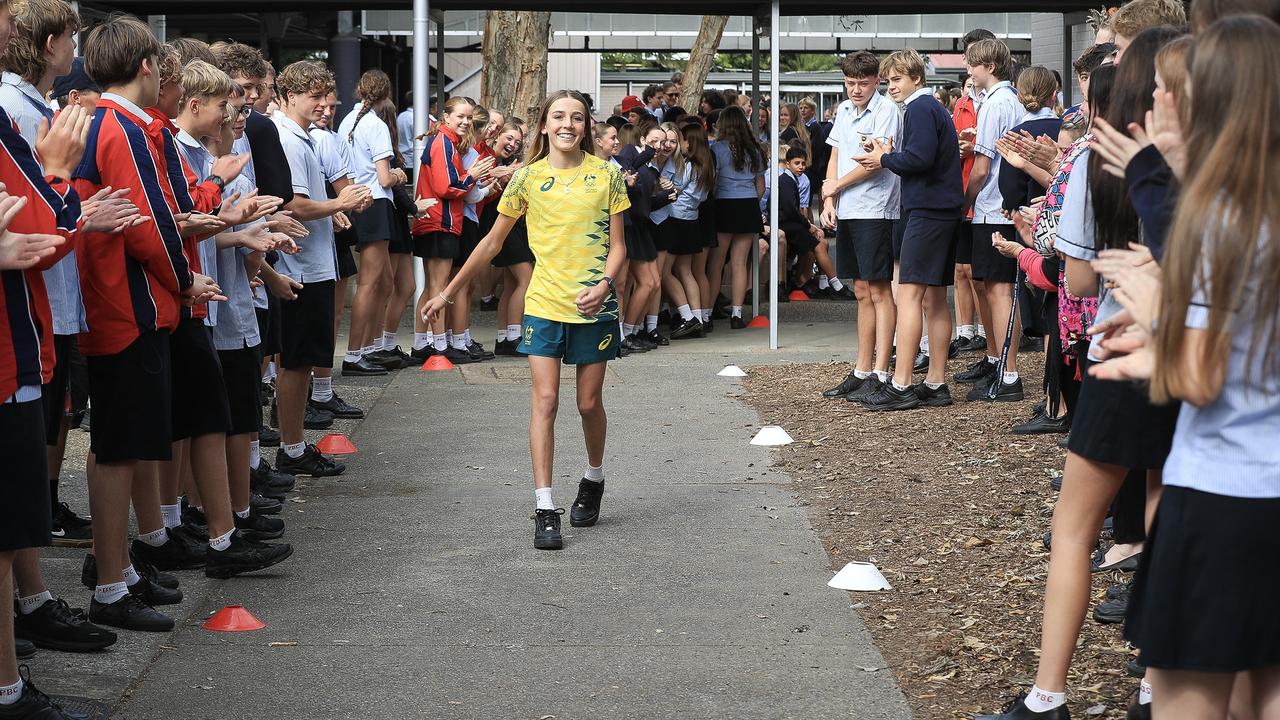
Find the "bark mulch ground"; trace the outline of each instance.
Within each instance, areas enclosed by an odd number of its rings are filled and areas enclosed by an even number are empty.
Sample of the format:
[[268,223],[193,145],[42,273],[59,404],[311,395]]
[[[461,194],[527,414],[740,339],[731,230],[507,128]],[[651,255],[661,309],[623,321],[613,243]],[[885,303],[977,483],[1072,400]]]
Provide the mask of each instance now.
[[[854,560],[876,563],[894,590],[880,593],[853,593],[851,597],[920,720],[948,719],[1000,711],[1015,693],[1029,688],[1034,678],[1048,553],[1042,544],[1057,493],[1050,489],[1050,479],[1060,476],[1066,452],[1056,445],[1060,435],[1016,437],[1008,428],[1029,418],[1039,396],[1043,355],[1027,353],[1023,379],[1028,400],[1016,403],[965,402],[966,385],[950,384],[956,403],[950,408],[874,413],[842,400],[823,400],[820,392],[839,383],[851,368],[843,363],[750,367],[746,398],[766,424],[780,424],[796,441],[775,451],[774,464],[790,472],[796,496],[823,539],[835,570]],[[1069,704],[1073,718],[1121,717],[1139,683],[1123,670],[1132,653],[1121,637],[1121,625],[1100,625],[1089,617],[1085,622],[1069,679]],[[1102,573],[1094,579],[1094,602],[1101,601],[1106,587],[1123,578]],[[951,362],[948,378],[976,359],[966,356]]]

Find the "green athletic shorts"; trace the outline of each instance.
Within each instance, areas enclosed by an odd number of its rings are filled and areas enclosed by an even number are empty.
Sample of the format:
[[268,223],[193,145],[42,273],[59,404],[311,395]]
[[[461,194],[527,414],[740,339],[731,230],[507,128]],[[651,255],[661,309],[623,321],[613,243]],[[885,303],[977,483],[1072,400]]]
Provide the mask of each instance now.
[[564,364],[581,365],[598,363],[619,358],[621,351],[621,334],[617,319],[585,324],[569,323],[525,315],[523,320],[522,337],[517,350],[524,354],[564,359]]

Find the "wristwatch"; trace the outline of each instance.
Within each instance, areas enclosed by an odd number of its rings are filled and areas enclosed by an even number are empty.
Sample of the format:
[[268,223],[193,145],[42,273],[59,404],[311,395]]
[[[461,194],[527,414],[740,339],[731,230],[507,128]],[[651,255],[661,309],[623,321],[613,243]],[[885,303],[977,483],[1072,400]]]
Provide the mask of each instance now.
[[613,278],[609,276],[604,276],[603,280],[608,286],[611,292],[616,295],[616,287]]
[[224,179],[219,176],[215,174],[211,174],[207,179],[207,181],[214,183],[218,188],[221,191],[225,189],[226,183]]

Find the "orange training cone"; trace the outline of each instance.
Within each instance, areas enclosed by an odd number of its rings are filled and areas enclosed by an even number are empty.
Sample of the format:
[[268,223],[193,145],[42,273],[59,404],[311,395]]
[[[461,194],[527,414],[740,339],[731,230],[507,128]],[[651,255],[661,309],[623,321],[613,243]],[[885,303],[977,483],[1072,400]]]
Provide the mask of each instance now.
[[455,369],[455,365],[442,355],[437,354],[430,357],[426,361],[420,368],[423,371],[439,371]]
[[811,299],[807,293],[799,288],[790,292],[788,296],[791,301],[796,302],[801,302],[810,301]]
[[322,453],[332,455],[347,455],[357,453],[357,448],[345,435],[338,433],[331,433],[324,436],[317,444],[318,450]]
[[208,630],[230,632],[239,632],[263,629],[267,626],[246,609],[239,605],[229,605],[220,610],[204,623],[203,627]]
[[747,323],[747,327],[752,328],[769,328],[769,318],[765,315],[756,315],[752,320]]

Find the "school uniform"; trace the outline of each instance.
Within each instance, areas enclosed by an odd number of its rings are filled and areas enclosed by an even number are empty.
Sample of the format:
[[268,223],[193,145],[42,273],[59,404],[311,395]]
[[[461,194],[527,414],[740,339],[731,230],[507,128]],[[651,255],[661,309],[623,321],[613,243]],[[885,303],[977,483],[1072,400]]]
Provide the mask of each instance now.
[[1014,283],[1017,272],[1016,260],[1004,257],[991,244],[992,236],[999,231],[1006,239],[1012,236],[1014,225],[1002,215],[1003,201],[999,185],[999,177],[1003,164],[995,144],[1027,114],[1010,82],[1001,81],[987,91],[978,105],[978,121],[974,152],[990,158],[990,170],[985,183],[975,199],[973,211],[971,265],[974,279],[1002,283]]
[[[894,221],[900,217],[900,179],[891,172],[878,172],[865,180],[846,188],[835,196],[837,223],[836,253],[837,273],[840,277],[869,281],[891,280],[893,276],[892,242]],[[872,97],[865,109],[859,111],[849,99],[838,105],[826,143],[831,147],[838,177],[843,177],[859,166],[854,157],[865,154],[865,145],[873,139],[892,139],[896,147],[901,137],[901,115],[894,101],[877,92]]]
[[[302,221],[309,234],[297,242],[301,250],[295,254],[281,254],[277,262],[277,271],[301,283],[303,287],[296,291],[296,300],[282,302],[281,366],[286,369],[305,367],[332,367],[335,343],[334,330],[334,294],[337,275],[337,256],[331,217]],[[317,200],[325,197],[325,177],[312,137],[288,116],[281,114],[275,118],[282,147],[288,162],[293,192]]]
[[[534,258],[529,245],[526,225],[523,215],[516,222],[504,240],[502,247],[492,260],[491,265],[497,268],[504,268],[523,263],[533,263]],[[485,236],[491,231],[499,215],[497,205],[501,197],[501,193],[488,195],[480,204],[480,236]],[[498,164],[510,164],[511,160]]]
[[427,139],[419,163],[416,181],[416,196],[420,198],[436,198],[439,202],[422,217],[414,220],[412,228],[415,245],[414,254],[422,258],[454,259],[460,254],[465,198],[475,186],[475,180],[467,174],[462,162],[463,153],[457,149],[461,141],[456,132],[441,124]]
[[[459,253],[453,260],[454,267],[458,268],[462,267],[478,245],[481,238],[477,205],[487,197],[490,186],[476,183],[463,199],[463,221],[462,232],[459,238]],[[478,148],[473,146],[467,150],[462,159],[463,167],[469,170],[482,156]]]
[[[1230,342],[1222,388],[1217,397],[1203,407],[1183,404],[1163,474],[1164,489],[1132,592],[1124,636],[1141,649],[1140,662],[1164,670],[1229,673],[1280,666],[1280,620],[1274,600],[1280,595],[1280,580],[1274,570],[1280,551],[1280,537],[1275,528],[1280,509],[1280,379],[1260,352],[1250,358],[1250,346],[1257,323],[1275,323],[1275,318],[1258,317],[1256,303],[1263,282],[1274,282],[1274,278],[1263,278],[1256,264],[1244,280],[1240,306],[1225,313]],[[1183,322],[1189,330],[1210,330],[1211,297],[1205,284],[1211,272],[1204,260]],[[1275,240],[1264,236],[1259,245]]]
[[254,110],[247,118],[244,137],[251,149],[256,170],[255,183],[261,194],[281,197],[285,206],[293,199],[293,186],[288,161],[284,154],[280,131],[274,120]]
[[649,169],[656,173],[655,180],[655,196],[651,205],[652,209],[648,218],[653,227],[653,235],[655,247],[658,252],[670,252],[675,240],[673,235],[677,230],[677,226],[669,223],[671,212],[670,206],[675,202],[670,197],[673,191],[663,190],[656,182],[661,179],[666,179],[674,184],[676,173],[674,160],[668,159],[666,163],[660,168],[650,165]]
[[397,115],[397,133],[399,154],[403,158],[405,171],[409,174],[411,183],[412,181],[417,159],[415,155],[414,111],[412,107],[408,107]]
[[710,147],[716,163],[716,210],[717,232],[724,234],[744,234],[759,235],[763,230],[763,221],[759,209],[759,195],[756,188],[757,178],[768,173],[767,163],[757,171],[752,169],[750,160],[745,151],[741,161],[743,166],[739,168],[734,163],[732,150],[728,144],[721,141],[711,141]]
[[803,204],[800,197],[798,180],[792,172],[784,169],[778,176],[778,201],[779,205],[778,222],[779,228],[785,233],[788,255],[797,255],[814,250],[820,241],[809,232],[808,223],[802,212]]
[[654,154],[653,148],[640,149],[635,146],[622,146],[617,157],[620,168],[635,173],[636,179],[632,186],[625,185],[629,204],[628,212],[624,214],[624,233],[628,258],[633,261],[651,262],[657,259],[657,246],[654,236],[654,227],[648,216],[652,210],[657,174],[649,164]]
[[[216,250],[215,278],[228,300],[220,306],[217,324],[212,327],[212,341],[220,360],[229,410],[229,435],[258,432],[261,419],[261,381],[262,337],[257,318],[253,290],[250,286],[244,260],[255,252],[246,247],[224,247]],[[239,192],[243,195],[254,190],[251,182],[242,174],[226,186],[228,194]],[[233,226],[232,231],[245,230],[249,225]]]
[[[824,122],[815,118],[805,124],[811,141],[810,156],[810,161],[805,174],[811,186],[820,186],[825,179],[831,152],[831,146],[826,142],[831,129],[831,123]],[[812,203],[805,206],[812,207]]]
[[959,155],[955,150],[958,140],[954,127],[945,109],[928,88],[922,88],[906,99],[901,143],[895,151],[881,156],[882,167],[901,178],[901,196],[905,218],[899,265],[899,282],[939,287],[951,286],[954,281],[956,227],[959,221],[964,201]]
[[698,213],[708,197],[708,189],[692,164],[686,162],[683,169],[673,180],[678,192],[677,199],[669,207],[670,216],[667,222],[672,224],[670,252],[675,255],[694,255],[706,249],[705,233]]
[[[1044,188],[1022,170],[1002,162],[999,171],[998,181],[1004,209],[1011,212],[1031,204],[1031,200],[1044,195]],[[1011,131],[1016,132],[1028,132],[1034,137],[1047,136],[1057,139],[1061,126],[1061,119],[1049,108],[1042,108],[1036,112],[1025,114],[1019,123]]]
[[378,178],[377,163],[382,160],[390,160],[395,154],[390,129],[374,112],[365,112],[362,104],[357,103],[341,122],[333,138],[349,153],[350,161],[348,169],[355,183],[363,184],[370,190],[372,202],[367,209],[352,215],[352,229],[356,231],[357,248],[376,242],[389,242],[392,235],[392,215],[394,211],[391,190],[382,186]]
[[[333,199],[339,195],[333,184],[342,180],[354,181],[354,164],[351,147],[330,130],[310,126],[308,133],[312,140],[325,178],[326,198]],[[355,219],[356,214],[348,214],[352,226],[342,230],[334,230],[338,278],[343,279],[358,275],[358,267],[354,258],[354,251],[358,249],[360,242]]]

